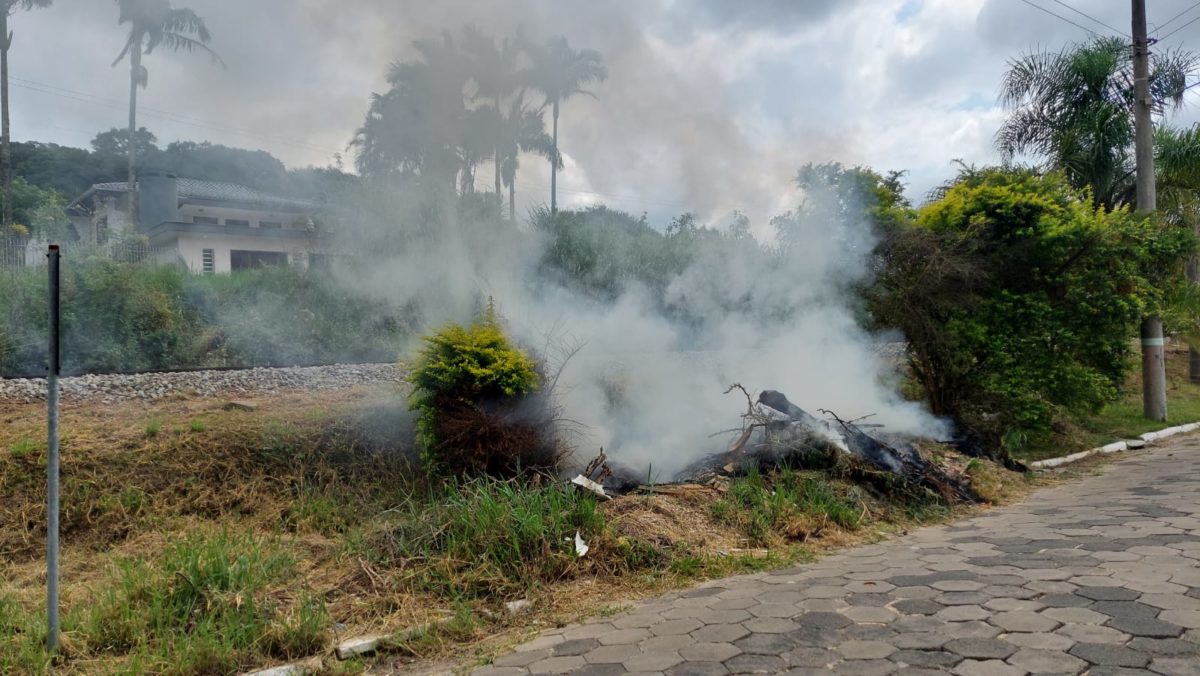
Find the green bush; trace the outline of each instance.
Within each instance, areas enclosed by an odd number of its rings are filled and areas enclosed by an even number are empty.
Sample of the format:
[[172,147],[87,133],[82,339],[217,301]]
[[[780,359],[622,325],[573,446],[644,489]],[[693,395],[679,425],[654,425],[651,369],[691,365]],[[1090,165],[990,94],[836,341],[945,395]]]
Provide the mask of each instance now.
[[512,475],[527,471],[551,470],[556,467],[560,454],[552,433],[553,417],[545,397],[537,396],[539,378],[534,361],[505,335],[491,304],[481,317],[468,326],[451,323],[427,337],[408,380],[413,384],[411,408],[417,412],[417,443],[425,464],[430,473]]
[[1110,212],[1093,206],[1089,194],[1071,188],[1060,174],[1042,175],[1030,170],[968,169],[935,201],[920,209],[915,222],[894,226],[883,248],[881,277],[870,293],[873,314],[880,323],[900,328],[909,340],[912,371],[936,414],[953,416],[962,426],[980,433],[992,448],[1010,450],[1049,430],[1056,415],[1092,413],[1115,397],[1130,365],[1130,352],[1140,318],[1160,308],[1166,283],[1195,244],[1190,234],[1132,214],[1127,207]]

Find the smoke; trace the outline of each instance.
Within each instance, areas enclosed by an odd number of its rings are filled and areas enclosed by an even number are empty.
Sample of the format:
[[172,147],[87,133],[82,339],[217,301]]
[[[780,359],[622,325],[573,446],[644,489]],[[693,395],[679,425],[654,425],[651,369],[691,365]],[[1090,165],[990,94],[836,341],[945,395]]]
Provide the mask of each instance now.
[[[527,223],[516,227],[496,219],[458,218],[412,243],[403,254],[347,272],[343,282],[395,306],[420,307],[420,321],[429,329],[445,321],[469,321],[489,296],[494,300],[511,335],[556,366],[566,350],[579,348],[564,365],[556,390],[582,463],[603,448],[612,458],[658,480],[667,479],[698,458],[725,449],[746,405],[740,393],[725,394],[735,381],[753,392],[776,388],[811,413],[826,408],[845,420],[866,416],[892,433],[944,438],[948,426],[898,394],[894,361],[878,353],[882,338],[863,330],[856,286],[870,281],[870,262],[876,236],[867,220],[837,219],[819,211],[799,209],[775,220],[788,235],[770,243],[699,228],[688,241],[680,232],[666,238],[690,252],[687,265],[668,275],[660,290],[627,277],[612,298],[585,293],[546,268],[547,252],[563,243]],[[616,214],[576,226],[617,229]],[[612,245],[600,255],[614,259],[630,254],[622,246]]]

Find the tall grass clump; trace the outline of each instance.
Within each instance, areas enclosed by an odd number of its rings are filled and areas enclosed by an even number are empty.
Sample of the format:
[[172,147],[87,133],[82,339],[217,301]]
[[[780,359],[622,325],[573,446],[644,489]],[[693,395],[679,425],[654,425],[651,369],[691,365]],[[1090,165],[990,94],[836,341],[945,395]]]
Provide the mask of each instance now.
[[485,312],[470,325],[448,324],[427,337],[408,380],[413,384],[411,408],[417,412],[417,441],[423,462],[431,475],[486,475],[500,477],[556,470],[563,451],[553,431],[554,414],[544,393],[539,393],[540,380],[534,360],[507,337],[490,302]]
[[130,669],[159,673],[230,673],[272,659],[300,658],[325,647],[327,618],[323,604],[307,597],[288,603],[270,594],[276,586],[283,587],[295,574],[295,559],[271,543],[253,536],[224,533],[191,537],[171,545],[157,557],[124,560],[115,564],[113,580],[94,601],[81,622],[80,632],[87,654],[128,656]]
[[449,482],[426,499],[408,504],[409,513],[402,515],[391,529],[383,532],[376,546],[390,566],[422,566],[421,574],[410,577],[414,583],[451,596],[463,595],[482,598],[521,595],[531,588],[563,578],[591,560],[580,561],[573,542],[576,533],[589,542],[605,534],[605,519],[593,497],[556,484],[538,486],[518,480],[502,481],[482,478]]
[[800,471],[784,468],[768,476],[754,470],[730,483],[728,496],[713,505],[713,515],[719,519],[739,525],[753,541],[764,544],[779,536],[788,539],[804,539],[830,527],[854,530],[860,525],[863,495],[857,487],[844,488],[832,482],[822,472]]

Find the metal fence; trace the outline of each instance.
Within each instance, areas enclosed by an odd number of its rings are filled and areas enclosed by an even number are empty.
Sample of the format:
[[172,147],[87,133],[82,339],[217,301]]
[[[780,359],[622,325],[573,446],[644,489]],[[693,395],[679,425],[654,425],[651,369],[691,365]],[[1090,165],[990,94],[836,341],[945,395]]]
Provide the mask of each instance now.
[[[173,248],[154,247],[137,241],[119,241],[101,245],[73,242],[60,245],[64,260],[95,259],[106,260],[123,264],[153,264],[174,262],[177,256]],[[47,243],[38,241],[6,240],[0,239],[0,272],[11,272],[29,268],[44,267],[47,263]]]

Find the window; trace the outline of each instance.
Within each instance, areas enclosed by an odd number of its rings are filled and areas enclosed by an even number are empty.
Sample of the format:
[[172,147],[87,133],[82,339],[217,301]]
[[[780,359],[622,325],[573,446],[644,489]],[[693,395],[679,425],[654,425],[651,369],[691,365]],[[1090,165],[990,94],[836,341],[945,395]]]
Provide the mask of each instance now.
[[193,216],[193,223],[200,224],[218,224],[218,220],[216,217],[202,216]]
[[202,249],[202,272],[206,274],[213,274],[215,271],[215,254],[214,249]]
[[259,227],[267,229],[282,229],[282,223],[275,221],[259,221]]
[[242,219],[226,219],[224,223],[228,226],[249,227],[249,221]]
[[287,252],[254,251],[244,250],[232,250],[230,254],[231,270],[252,269],[273,266],[286,266],[288,262]]

